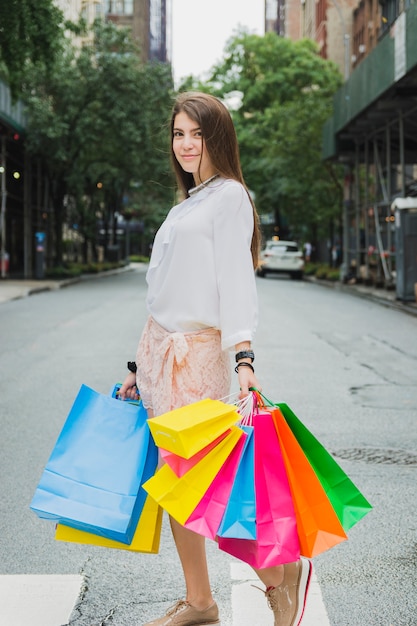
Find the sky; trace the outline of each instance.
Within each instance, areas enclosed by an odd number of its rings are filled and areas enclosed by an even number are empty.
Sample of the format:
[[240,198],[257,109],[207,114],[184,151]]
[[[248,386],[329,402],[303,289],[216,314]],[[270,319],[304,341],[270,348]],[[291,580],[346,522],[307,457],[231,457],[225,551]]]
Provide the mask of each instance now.
[[191,74],[199,77],[206,72],[222,58],[225,44],[239,26],[243,26],[249,29],[251,33],[262,35],[264,31],[264,0],[172,0],[172,60],[175,82]]

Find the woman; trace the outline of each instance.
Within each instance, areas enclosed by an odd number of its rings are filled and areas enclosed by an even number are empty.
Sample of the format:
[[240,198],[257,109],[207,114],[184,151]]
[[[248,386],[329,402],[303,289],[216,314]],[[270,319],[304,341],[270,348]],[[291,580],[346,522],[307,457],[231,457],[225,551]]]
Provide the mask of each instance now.
[[[122,397],[134,397],[139,387],[144,405],[151,417],[207,397],[218,399],[230,394],[230,351],[234,350],[241,399],[247,395],[250,387],[260,387],[253,368],[254,355],[251,346],[257,323],[257,299],[254,270],[257,264],[260,238],[257,213],[243,180],[236,134],[230,114],[218,99],[204,93],[182,93],[176,100],[172,114],[172,161],[178,184],[185,199],[171,210],[155,238],[147,276],[148,287],[147,306],[150,315],[139,343],[136,358],[136,371],[128,375],[121,389]],[[212,595],[208,574],[204,538],[171,519],[171,527],[185,577],[186,599],[178,602],[165,616],[150,622],[144,626],[185,626],[219,624],[219,611]],[[301,621],[311,570],[310,562],[303,558],[299,562],[256,571],[266,588],[265,594],[275,617],[275,626],[297,626]]]

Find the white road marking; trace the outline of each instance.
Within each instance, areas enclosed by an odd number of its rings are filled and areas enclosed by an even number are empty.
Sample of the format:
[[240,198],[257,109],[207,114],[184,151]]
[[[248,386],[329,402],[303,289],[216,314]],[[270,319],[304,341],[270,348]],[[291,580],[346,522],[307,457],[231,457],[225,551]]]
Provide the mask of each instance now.
[[[83,577],[79,575],[2,575],[0,579],[0,599],[1,613],[0,622],[2,626],[62,626],[67,625],[72,611],[77,602],[83,581]],[[233,626],[264,626],[272,623],[272,614],[261,592],[252,585],[262,586],[252,569],[242,562],[236,561],[231,563],[232,595]],[[317,579],[314,570],[302,626],[330,626]]]
[[[237,561],[231,563],[232,593],[233,626],[265,626],[265,624],[272,624],[272,613],[268,606],[262,593],[252,585],[263,587],[253,570],[246,564]],[[319,584],[313,570],[312,579],[306,605],[302,626],[330,626],[326,610],[323,601]]]
[[1,612],[0,621],[3,626],[62,626],[68,624],[69,618],[78,598],[83,581],[83,577],[79,575],[1,575],[0,580],[0,602]]

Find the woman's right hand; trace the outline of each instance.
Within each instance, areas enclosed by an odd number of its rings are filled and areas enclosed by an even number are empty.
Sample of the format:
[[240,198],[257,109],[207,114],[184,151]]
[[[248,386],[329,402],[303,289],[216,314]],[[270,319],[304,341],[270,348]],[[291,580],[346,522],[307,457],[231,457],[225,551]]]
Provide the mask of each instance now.
[[119,394],[122,400],[130,399],[131,400],[136,400],[139,398],[139,394],[138,389],[136,383],[136,373],[130,372],[126,377],[122,385],[119,390]]

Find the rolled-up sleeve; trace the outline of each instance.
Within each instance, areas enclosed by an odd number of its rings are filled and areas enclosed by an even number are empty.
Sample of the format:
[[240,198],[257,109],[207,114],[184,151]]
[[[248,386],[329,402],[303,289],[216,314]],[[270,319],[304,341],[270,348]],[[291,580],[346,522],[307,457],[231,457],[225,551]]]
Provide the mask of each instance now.
[[250,246],[254,227],[252,206],[246,191],[239,183],[232,181],[224,191],[221,203],[217,206],[214,222],[214,252],[220,308],[220,328],[222,336],[222,349],[230,349],[236,344],[243,341],[252,341],[256,330],[258,319],[258,304],[255,277]]

